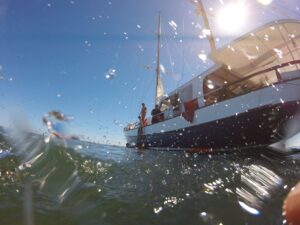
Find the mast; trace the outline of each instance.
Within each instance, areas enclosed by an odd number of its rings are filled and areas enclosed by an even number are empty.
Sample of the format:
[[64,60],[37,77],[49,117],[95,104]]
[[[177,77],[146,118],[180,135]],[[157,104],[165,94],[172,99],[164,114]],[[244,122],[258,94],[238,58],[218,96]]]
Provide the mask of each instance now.
[[158,23],[157,40],[157,59],[156,76],[156,83],[155,100],[155,104],[159,103],[158,102],[158,93],[159,95],[158,90],[159,92],[158,88],[160,79],[160,44],[161,28],[161,19],[160,14],[159,12],[158,19]]
[[214,54],[216,51],[216,46],[214,37],[211,29],[209,23],[207,15],[205,9],[203,5],[202,0],[197,0],[197,6],[198,14],[202,15],[205,28],[209,30],[210,31],[209,40],[208,38],[210,45],[212,54]]

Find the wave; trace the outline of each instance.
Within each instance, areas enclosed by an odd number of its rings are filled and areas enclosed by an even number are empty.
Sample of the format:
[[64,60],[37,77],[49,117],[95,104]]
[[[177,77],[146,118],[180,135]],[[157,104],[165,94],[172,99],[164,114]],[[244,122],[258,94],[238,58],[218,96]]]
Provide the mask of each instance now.
[[[44,137],[30,133],[15,135],[0,135],[0,172],[0,224],[62,224],[66,225],[113,224],[161,224],[161,220],[175,224],[181,224],[188,220],[192,225],[197,220],[200,224],[206,221],[212,224],[218,224],[222,222],[232,224],[232,218],[225,215],[224,211],[228,210],[228,215],[234,213],[237,221],[252,221],[252,215],[259,215],[257,223],[271,224],[267,221],[282,221],[281,212],[282,198],[289,188],[298,180],[299,158],[275,158],[265,153],[252,151],[244,155],[240,152],[229,154],[203,155],[177,152],[143,151],[139,152],[114,146],[98,145],[92,143],[73,140],[66,143],[52,140],[49,144],[44,142]],[[241,210],[251,214],[245,217]],[[217,206],[226,204],[226,209]]]
[[[49,223],[51,216],[56,217],[60,214],[64,219],[64,224],[68,224],[65,220],[69,221],[70,224],[81,224],[81,220],[89,221],[96,218],[85,218],[83,212],[99,207],[99,202],[94,200],[99,198],[103,191],[103,184],[109,180],[109,171],[112,166],[113,161],[96,159],[87,154],[83,155],[74,148],[64,146],[62,143],[54,141],[48,144],[44,143],[42,136],[26,133],[21,139],[19,135],[17,141],[12,137],[4,136],[0,134],[0,172],[1,170],[0,188],[1,192],[7,194],[4,196],[0,196],[0,201],[3,203],[0,211],[0,224],[24,224],[24,221],[15,218],[15,214],[9,214],[13,210],[18,209],[18,212],[25,212],[24,220],[28,224],[35,224],[29,221],[41,221],[36,224],[45,224],[44,218],[47,218],[47,224],[59,224],[56,219]],[[82,142],[78,142],[83,146],[89,146]],[[5,213],[5,217],[1,217]],[[75,144],[70,143],[71,146]]]

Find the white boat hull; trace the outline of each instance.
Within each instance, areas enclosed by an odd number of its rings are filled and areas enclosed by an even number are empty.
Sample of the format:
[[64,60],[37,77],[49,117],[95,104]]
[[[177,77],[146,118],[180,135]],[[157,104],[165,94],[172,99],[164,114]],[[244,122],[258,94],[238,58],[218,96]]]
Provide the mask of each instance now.
[[[195,111],[194,119],[192,123],[188,122],[181,116],[166,120],[156,124],[149,125],[143,128],[143,134],[141,138],[141,143],[147,147],[158,148],[181,149],[230,149],[250,146],[267,145],[271,144],[281,139],[284,134],[283,129],[286,123],[292,119],[297,115],[300,98],[300,79],[280,83],[251,92],[244,95],[233,98],[214,104],[200,108]],[[138,134],[138,129],[126,130],[125,135],[129,146],[136,146]]]

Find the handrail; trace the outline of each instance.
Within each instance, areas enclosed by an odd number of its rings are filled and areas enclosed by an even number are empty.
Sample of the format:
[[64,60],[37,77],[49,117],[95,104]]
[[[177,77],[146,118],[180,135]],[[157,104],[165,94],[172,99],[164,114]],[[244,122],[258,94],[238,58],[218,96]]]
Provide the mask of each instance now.
[[274,70],[278,70],[280,68],[287,67],[285,66],[291,65],[300,64],[300,60],[294,60],[292,61],[278,65],[274,66],[270,68],[266,69],[256,72],[238,80],[231,83],[225,84],[225,85],[221,87],[211,91],[205,94],[199,96],[196,98],[205,97],[212,94],[213,93],[217,92],[225,87],[228,87],[244,81],[256,76],[260,74],[269,72]]
[[274,66],[270,68],[259,71],[255,73],[249,75],[241,79],[231,83],[225,85],[222,87],[226,86],[235,85],[233,84],[239,83],[243,81],[247,80],[258,75],[262,73],[266,73],[274,70],[279,70],[277,69],[281,68],[291,65],[300,64],[300,60],[294,60],[292,61],[278,65]]
[[[278,65],[256,72],[238,80],[231,83],[229,83],[221,87],[211,91],[205,94],[197,96],[196,99],[199,99],[207,96],[219,91],[225,87],[225,88],[239,83],[254,77],[258,75],[272,71],[278,71],[278,69],[291,65],[293,65],[300,64],[300,60],[294,60],[289,62],[288,62]],[[137,128],[141,125],[140,124],[139,122],[134,122],[136,123],[130,125],[133,125],[132,128],[125,127],[124,130],[125,131],[132,130]],[[155,116],[159,115],[164,114],[165,111],[164,111],[160,113]],[[146,127],[147,126],[152,125],[147,123]],[[147,120],[151,118],[152,117],[148,117]],[[167,120],[169,119],[166,119],[163,121]],[[204,108],[203,107],[199,107],[202,108]],[[205,107],[207,106],[203,106]]]

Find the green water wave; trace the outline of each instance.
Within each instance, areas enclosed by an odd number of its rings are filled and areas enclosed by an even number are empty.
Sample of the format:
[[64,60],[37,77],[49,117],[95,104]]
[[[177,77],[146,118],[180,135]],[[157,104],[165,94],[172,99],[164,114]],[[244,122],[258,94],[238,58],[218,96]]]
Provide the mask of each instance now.
[[[11,153],[0,158],[0,167],[1,171],[0,182],[0,224],[9,224],[20,225],[32,220],[34,224],[91,225],[106,224],[110,225],[139,224],[237,224],[281,224],[283,219],[281,212],[281,205],[284,197],[292,186],[299,180],[299,172],[300,167],[299,158],[290,158],[270,157],[263,151],[255,151],[245,154],[238,151],[231,154],[203,155],[178,152],[140,151],[113,146],[99,145],[77,141],[67,144],[55,141],[48,144],[44,144],[43,137],[39,136],[21,138],[15,141],[6,137],[0,136],[2,149],[11,149]],[[253,208],[259,215],[253,215],[240,207],[245,205]]]

